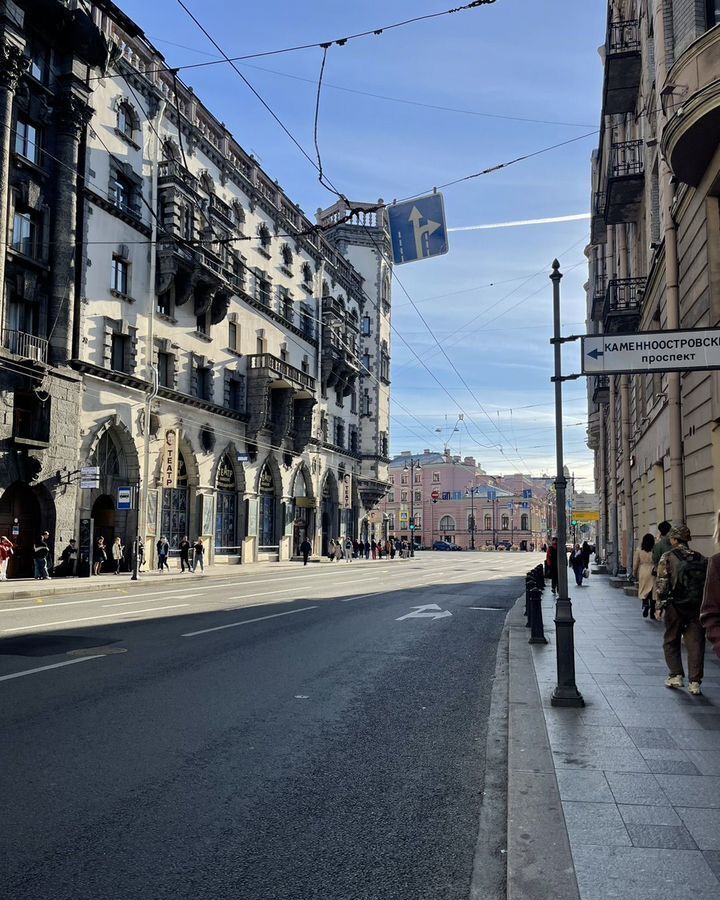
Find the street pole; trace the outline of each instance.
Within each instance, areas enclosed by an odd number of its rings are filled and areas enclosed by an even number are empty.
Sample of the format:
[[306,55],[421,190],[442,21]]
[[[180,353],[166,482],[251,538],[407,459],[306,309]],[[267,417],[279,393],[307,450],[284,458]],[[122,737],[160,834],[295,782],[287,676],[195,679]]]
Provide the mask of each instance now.
[[562,349],[560,307],[560,283],[562,276],[557,258],[553,263],[550,278],[553,284],[553,332],[555,407],[557,474],[555,482],[558,547],[557,552],[557,572],[558,592],[555,615],[557,666],[557,684],[551,699],[552,706],[573,707],[584,707],[584,701],[575,683],[574,634],[574,619],[572,613],[572,604],[568,594],[566,495],[567,482],[564,473],[562,417]]
[[[414,540],[415,534],[414,507],[414,469],[421,469],[420,462],[415,463],[411,456],[409,468],[410,478],[410,538],[410,557],[414,559],[415,551],[415,544]],[[404,471],[408,471],[407,462],[404,467]]]
[[475,549],[475,526],[474,505],[475,487],[471,487],[465,492],[470,494],[471,504],[470,531],[470,549],[474,551]]

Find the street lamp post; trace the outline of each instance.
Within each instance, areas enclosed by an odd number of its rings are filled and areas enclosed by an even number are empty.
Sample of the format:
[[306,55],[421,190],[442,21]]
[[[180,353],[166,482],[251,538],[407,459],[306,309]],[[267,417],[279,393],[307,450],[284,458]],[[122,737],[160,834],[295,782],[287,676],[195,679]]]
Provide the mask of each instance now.
[[554,376],[556,440],[557,474],[555,479],[558,542],[557,553],[557,571],[558,591],[555,616],[557,667],[557,683],[551,699],[552,706],[571,707],[584,707],[584,700],[576,685],[575,677],[574,626],[571,601],[568,590],[566,495],[567,480],[564,473],[562,407],[562,348],[560,306],[560,282],[562,278],[559,261],[554,260],[550,277],[553,289],[553,322]]
[[402,470],[410,473],[410,533],[411,538],[410,545],[410,556],[414,558],[415,552],[415,542],[414,538],[415,534],[414,505],[414,470],[421,470],[420,462],[415,462],[411,456],[409,464],[406,462]]
[[471,504],[470,531],[470,549],[474,551],[475,549],[475,526],[474,503],[474,497],[478,488],[471,487],[465,491],[465,495],[470,496]]

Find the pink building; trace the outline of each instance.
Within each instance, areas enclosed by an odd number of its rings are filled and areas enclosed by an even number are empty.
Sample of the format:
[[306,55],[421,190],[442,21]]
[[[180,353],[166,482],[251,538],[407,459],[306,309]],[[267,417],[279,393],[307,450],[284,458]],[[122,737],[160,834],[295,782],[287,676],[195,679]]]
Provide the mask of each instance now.
[[538,547],[548,539],[547,492],[546,481],[519,474],[504,477],[487,475],[472,457],[462,458],[424,450],[422,454],[411,454],[408,450],[393,459],[389,467],[390,490],[382,502],[388,534],[409,539],[413,529],[417,545],[429,548],[437,540],[452,542],[465,549],[499,546],[517,546],[522,549]]

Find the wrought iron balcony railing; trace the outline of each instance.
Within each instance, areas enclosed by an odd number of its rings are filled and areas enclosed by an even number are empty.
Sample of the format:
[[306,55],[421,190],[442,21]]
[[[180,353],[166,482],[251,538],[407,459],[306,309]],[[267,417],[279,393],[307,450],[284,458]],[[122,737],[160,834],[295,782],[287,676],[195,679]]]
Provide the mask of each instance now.
[[624,20],[610,23],[608,30],[606,44],[606,50],[608,55],[632,53],[639,53],[641,48],[640,41],[639,24],[637,20]]
[[2,345],[5,349],[18,356],[24,359],[30,359],[42,362],[47,362],[48,341],[31,334],[15,330],[3,328],[1,331]]
[[615,143],[611,145],[610,163],[608,174],[609,178],[621,178],[629,176],[644,176],[644,154],[643,149],[644,143],[640,140]]
[[310,391],[315,391],[315,378],[280,359],[268,353],[251,355],[247,357],[248,363],[248,368],[252,370],[261,369],[267,369],[279,375],[284,379],[300,385]]

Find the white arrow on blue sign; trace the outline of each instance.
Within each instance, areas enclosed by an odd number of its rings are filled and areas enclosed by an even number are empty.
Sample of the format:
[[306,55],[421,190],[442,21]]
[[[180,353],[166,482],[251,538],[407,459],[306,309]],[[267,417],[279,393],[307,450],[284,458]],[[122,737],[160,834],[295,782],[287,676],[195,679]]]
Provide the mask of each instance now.
[[389,206],[387,210],[393,253],[394,264],[401,264],[448,253],[448,240],[443,197],[439,192],[421,198]]

